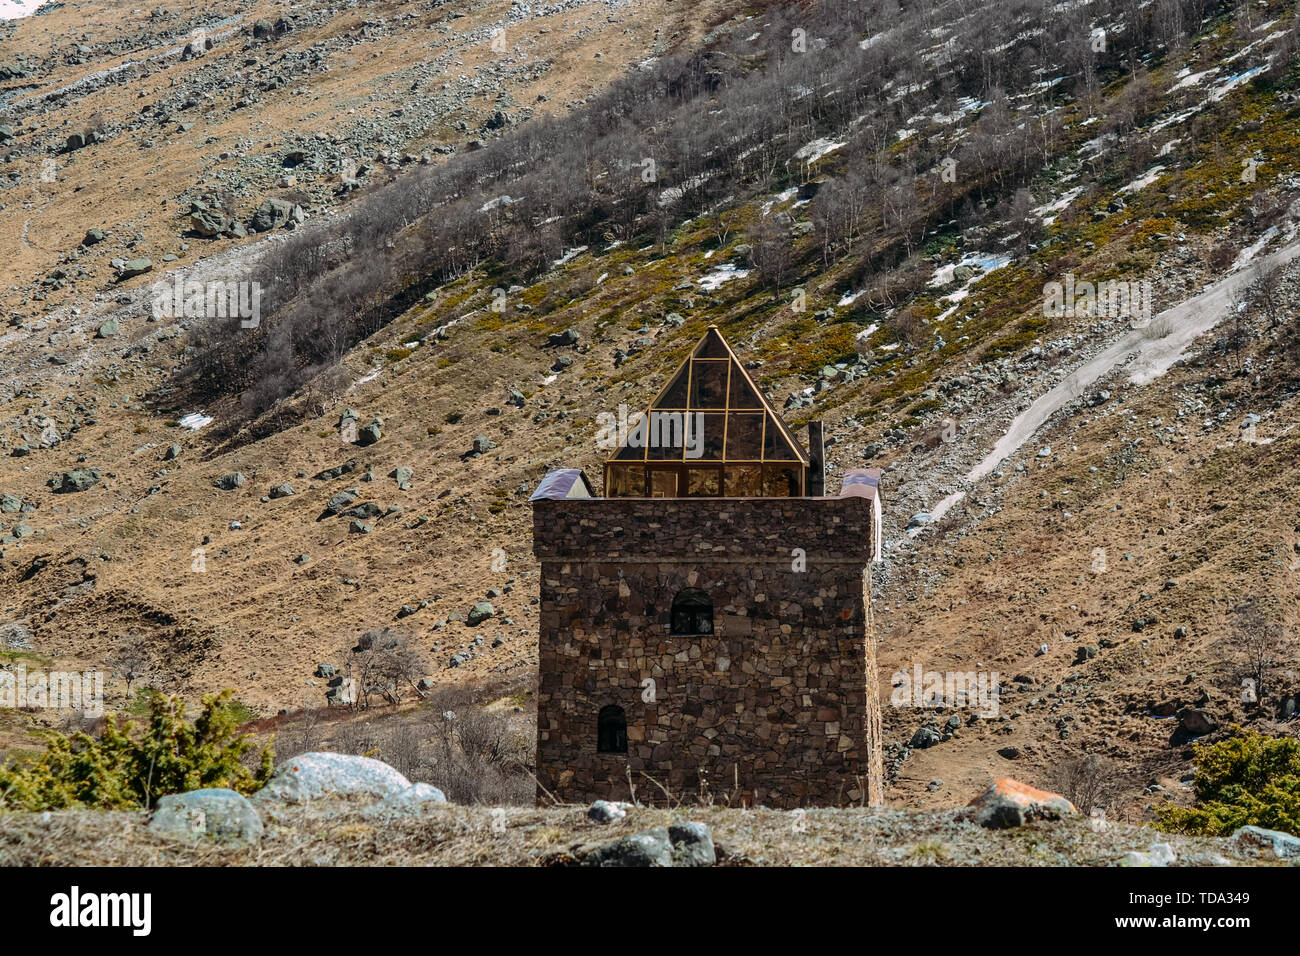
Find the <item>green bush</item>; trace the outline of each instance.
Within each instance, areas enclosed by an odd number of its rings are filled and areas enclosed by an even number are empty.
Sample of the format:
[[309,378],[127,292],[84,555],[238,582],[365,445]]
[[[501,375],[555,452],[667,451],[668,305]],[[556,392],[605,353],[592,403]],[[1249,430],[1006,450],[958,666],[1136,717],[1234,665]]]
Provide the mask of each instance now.
[[81,732],[71,735],[49,733],[46,753],[35,763],[0,766],[0,810],[129,809],[152,806],[159,796],[207,787],[226,787],[247,794],[262,787],[274,769],[272,747],[262,750],[259,768],[254,772],[244,760],[256,747],[247,734],[236,734],[247,709],[228,691],[203,697],[203,712],[191,723],[184,719],[185,705],[178,698],[156,693],[148,698],[147,722],[139,734],[133,722],[119,728],[115,714],[107,714],[103,731],[97,738]]
[[1300,740],[1288,737],[1271,737],[1255,732],[1249,732],[1235,738],[1196,748],[1196,771],[1194,782],[1197,804],[1194,808],[1166,806],[1156,808],[1157,827],[1168,832],[1218,836],[1228,835],[1243,826],[1252,825],[1300,835]]

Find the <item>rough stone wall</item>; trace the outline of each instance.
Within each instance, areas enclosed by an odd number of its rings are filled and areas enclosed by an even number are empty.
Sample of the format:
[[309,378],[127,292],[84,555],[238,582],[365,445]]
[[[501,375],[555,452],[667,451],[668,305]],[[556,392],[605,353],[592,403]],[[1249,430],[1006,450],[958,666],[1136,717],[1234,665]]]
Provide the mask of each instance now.
[[[720,801],[777,807],[858,803],[879,800],[879,715],[873,651],[867,640],[864,573],[870,559],[871,503],[865,498],[838,499],[607,499],[535,502],[534,549],[542,564],[538,738],[539,801],[551,795],[565,801],[629,798],[631,786],[642,802],[689,799],[702,792]],[[669,618],[674,595],[686,587],[702,588],[713,599],[714,631],[710,636],[671,636]],[[627,714],[628,754],[597,753],[597,714],[607,704],[619,704]]]

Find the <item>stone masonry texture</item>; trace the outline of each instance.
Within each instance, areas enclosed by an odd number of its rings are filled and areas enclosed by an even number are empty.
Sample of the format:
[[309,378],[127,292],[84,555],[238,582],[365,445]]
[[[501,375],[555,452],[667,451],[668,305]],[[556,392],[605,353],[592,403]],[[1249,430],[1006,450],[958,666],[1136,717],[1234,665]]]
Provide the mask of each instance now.
[[[635,797],[646,804],[703,797],[738,805],[784,808],[880,802],[880,721],[874,652],[867,635],[872,506],[866,498],[619,499],[535,501],[534,550],[541,563],[540,671],[538,701],[538,799],[571,802]],[[713,603],[713,634],[684,636],[670,634],[670,612],[675,595],[686,587],[705,590]],[[628,753],[597,753],[597,718],[602,706],[622,706],[627,718]]]

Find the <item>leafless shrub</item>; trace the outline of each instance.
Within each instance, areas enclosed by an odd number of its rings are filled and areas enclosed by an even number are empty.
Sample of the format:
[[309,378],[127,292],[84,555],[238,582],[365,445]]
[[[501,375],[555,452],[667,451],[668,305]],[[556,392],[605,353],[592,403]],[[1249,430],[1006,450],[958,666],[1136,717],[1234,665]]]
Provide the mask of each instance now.
[[1083,812],[1087,813],[1094,809],[1110,810],[1115,804],[1120,792],[1120,785],[1114,765],[1104,757],[1093,753],[1062,762],[1053,769],[1051,785]]
[[1288,637],[1288,629],[1275,617],[1253,600],[1237,606],[1232,613],[1232,630],[1229,636],[1229,641],[1240,677],[1253,681],[1257,699],[1263,701],[1273,690],[1271,674],[1276,668],[1294,657]]
[[344,677],[354,682],[355,696],[352,706],[357,709],[366,709],[372,706],[377,696],[391,704],[399,704],[405,691],[413,691],[416,696],[424,696],[416,683],[427,671],[426,660],[408,636],[389,627],[369,631],[360,636],[356,644],[344,651],[342,670]]
[[147,643],[141,635],[132,635],[122,647],[106,660],[108,666],[119,673],[126,683],[126,697],[130,697],[133,684],[144,676],[150,667],[151,660]]

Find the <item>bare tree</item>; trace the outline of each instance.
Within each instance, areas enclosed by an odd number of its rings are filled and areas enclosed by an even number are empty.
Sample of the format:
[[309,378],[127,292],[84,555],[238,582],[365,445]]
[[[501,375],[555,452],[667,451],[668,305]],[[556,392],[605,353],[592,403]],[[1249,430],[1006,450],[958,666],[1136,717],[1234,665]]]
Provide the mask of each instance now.
[[133,683],[143,677],[149,668],[150,660],[147,643],[141,635],[132,635],[124,645],[105,662],[113,669],[119,671],[126,684],[126,697],[130,697]]
[[343,657],[343,670],[345,678],[354,681],[355,692],[354,709],[369,709],[373,697],[379,696],[393,704],[400,703],[403,687],[408,686],[420,697],[424,696],[417,683],[426,671],[426,661],[407,636],[389,627],[371,630],[361,635],[356,644],[347,650]]
[[781,286],[788,280],[794,263],[794,255],[790,240],[785,231],[768,218],[759,227],[753,239],[750,255],[751,262],[758,271],[760,277],[772,290],[774,299],[778,297]]
[[1243,677],[1253,682],[1256,698],[1261,701],[1272,688],[1268,673],[1285,659],[1287,628],[1252,600],[1237,606],[1232,613],[1233,623],[1229,640],[1237,658],[1240,671]]

